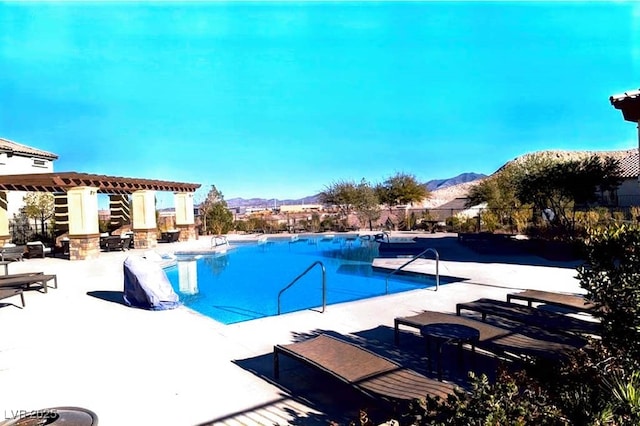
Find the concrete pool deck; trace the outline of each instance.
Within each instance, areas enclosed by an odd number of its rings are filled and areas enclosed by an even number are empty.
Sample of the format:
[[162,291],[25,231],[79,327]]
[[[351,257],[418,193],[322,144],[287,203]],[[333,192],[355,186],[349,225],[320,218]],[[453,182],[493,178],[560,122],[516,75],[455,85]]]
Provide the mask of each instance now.
[[[422,234],[431,238],[440,253],[440,274],[447,279],[437,292],[432,289],[422,289],[360,301],[329,306],[324,314],[310,310],[229,325],[224,325],[183,307],[169,311],[148,311],[129,308],[121,303],[124,258],[132,254],[142,254],[143,250],[101,253],[96,260],[70,261],[56,258],[30,259],[9,264],[9,273],[36,271],[57,274],[59,287],[45,294],[35,291],[25,292],[26,307],[19,310],[19,298],[0,300],[0,422],[16,413],[58,406],[78,406],[93,410],[98,416],[100,425],[289,424],[325,424],[337,414],[329,412],[337,395],[333,388],[309,389],[318,376],[293,362],[286,364],[282,379],[275,385],[269,368],[274,344],[285,344],[321,331],[329,331],[358,339],[381,335],[383,347],[393,347],[393,341],[387,339],[395,317],[410,315],[425,309],[454,312],[456,303],[487,297],[505,300],[507,293],[517,289],[535,289],[582,293],[576,278],[575,262],[549,262],[535,256],[480,255],[457,243],[455,234]],[[211,239],[202,238],[193,242],[161,244],[155,249],[160,252],[206,248]],[[409,269],[433,274],[434,260],[418,260]],[[394,269],[408,259],[377,259],[375,265]],[[355,396],[347,405],[361,403]]]

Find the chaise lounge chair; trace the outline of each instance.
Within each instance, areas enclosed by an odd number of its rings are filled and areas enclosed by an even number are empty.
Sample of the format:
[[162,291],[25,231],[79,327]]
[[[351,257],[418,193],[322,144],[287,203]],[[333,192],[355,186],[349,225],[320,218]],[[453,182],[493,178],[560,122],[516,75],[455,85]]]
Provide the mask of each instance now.
[[23,245],[19,246],[12,245],[8,246],[1,247],[0,254],[0,260],[5,261],[22,261],[26,247]]
[[473,311],[481,314],[484,322],[487,315],[492,315],[512,320],[546,329],[580,334],[597,335],[601,333],[601,326],[599,322],[582,320],[571,316],[547,311],[540,309],[498,300],[482,298],[472,302],[462,303],[457,303],[456,308],[457,316],[464,310]]
[[521,292],[507,294],[507,302],[511,302],[514,300],[520,300],[528,302],[528,306],[531,307],[533,302],[556,306],[567,309],[580,312],[593,313],[596,309],[596,305],[593,303],[585,299],[583,295],[552,292],[536,290],[526,290]]
[[22,307],[25,307],[25,302],[23,292],[24,291],[20,288],[0,288],[0,299],[4,299],[10,297],[18,295],[20,295],[21,300],[22,304]]
[[425,311],[417,315],[394,318],[395,338],[395,343],[399,345],[400,325],[418,329],[431,324],[457,324],[477,329],[479,333],[478,339],[475,343],[476,347],[510,359],[527,359],[533,357],[548,359],[558,359],[579,348],[586,346],[587,341],[576,336],[562,335],[522,325],[513,329],[500,327],[467,317],[447,313],[432,311]]
[[35,241],[33,242],[28,242],[26,246],[29,258],[45,258],[46,255],[52,254],[52,250],[50,247],[46,247],[41,241]]
[[274,378],[279,379],[279,355],[286,355],[329,374],[350,385],[370,396],[378,396],[393,400],[410,400],[418,398],[424,398],[428,395],[444,398],[449,394],[453,393],[454,385],[426,377],[412,370],[405,368],[394,362],[365,349],[339,339],[323,334],[305,341],[284,345],[274,345]]
[[46,282],[53,281],[54,283],[53,287],[57,289],[57,275],[47,275],[40,273],[33,273],[31,274],[15,274],[15,276],[3,277],[0,281],[0,288],[20,288],[28,290],[33,288],[31,286],[35,284],[39,284],[46,294],[49,287]]

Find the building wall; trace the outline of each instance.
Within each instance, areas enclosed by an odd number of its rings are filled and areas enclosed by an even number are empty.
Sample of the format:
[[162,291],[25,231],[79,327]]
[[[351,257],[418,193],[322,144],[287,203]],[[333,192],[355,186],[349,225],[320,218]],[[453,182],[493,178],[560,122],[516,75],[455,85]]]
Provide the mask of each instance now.
[[283,205],[279,206],[280,212],[285,213],[310,212],[317,212],[323,210],[323,206],[319,204],[304,204],[300,205]]
[[[39,158],[34,156],[27,156],[19,154],[14,154],[0,153],[0,174],[4,175],[21,174],[28,174],[49,173],[53,173],[53,161],[48,159]],[[8,206],[8,218],[13,218],[14,214],[17,214],[24,204],[23,199],[26,193],[22,191],[10,191],[7,196]]]
[[617,191],[618,205],[622,207],[640,206],[640,184],[636,178],[631,179],[625,179],[619,187]]

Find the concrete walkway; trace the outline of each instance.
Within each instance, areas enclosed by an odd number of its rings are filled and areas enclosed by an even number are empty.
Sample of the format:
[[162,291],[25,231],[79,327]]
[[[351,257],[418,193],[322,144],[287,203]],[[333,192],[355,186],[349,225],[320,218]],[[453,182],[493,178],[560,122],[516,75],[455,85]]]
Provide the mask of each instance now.
[[[26,293],[26,307],[19,310],[19,298],[0,300],[0,421],[12,417],[12,413],[58,406],[80,406],[96,412],[101,426],[231,424],[325,424],[331,419],[341,421],[344,412],[368,401],[311,370],[290,362],[283,364],[283,379],[274,384],[271,369],[271,354],[274,344],[288,343],[322,331],[343,335],[355,341],[376,342],[392,356],[402,356],[402,351],[394,349],[390,332],[394,317],[408,315],[427,309],[454,312],[456,303],[486,296],[504,300],[508,291],[529,288],[580,293],[574,263],[548,263],[536,256],[478,255],[458,244],[454,235],[433,233],[434,245],[441,254],[440,273],[447,278],[438,291],[423,289],[361,301],[329,306],[324,314],[313,311],[304,311],[226,326],[183,307],[174,310],[153,312],[129,308],[120,302],[123,285],[123,261],[130,254],[141,254],[142,250],[102,253],[97,260],[73,261],[51,258],[13,262],[8,273],[35,271],[57,274],[59,289],[50,289],[48,294],[32,291]],[[207,237],[194,242],[162,244],[155,249],[159,252],[207,247],[210,243]],[[410,266],[415,270],[434,273],[434,260],[421,260]],[[407,259],[377,259],[376,266],[394,268]],[[338,398],[345,408],[335,403]]]

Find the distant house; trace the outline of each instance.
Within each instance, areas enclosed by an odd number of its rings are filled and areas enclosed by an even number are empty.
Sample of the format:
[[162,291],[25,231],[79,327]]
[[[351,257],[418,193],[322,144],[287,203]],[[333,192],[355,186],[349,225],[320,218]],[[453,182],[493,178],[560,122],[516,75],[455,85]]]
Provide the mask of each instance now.
[[621,172],[620,176],[623,180],[612,198],[611,203],[621,207],[640,206],[640,184],[639,180],[640,172],[640,160],[637,152],[620,160],[619,165]]
[[293,213],[314,212],[318,212],[324,210],[323,205],[319,204],[307,204],[285,205],[284,204],[279,207],[281,213]]
[[[0,175],[28,174],[52,173],[54,168],[54,161],[58,159],[57,155],[52,153],[24,145],[18,143],[7,139],[0,138]],[[10,191],[7,195],[8,206],[7,211],[9,218],[17,214],[24,205],[23,198],[26,192],[18,191]]]

